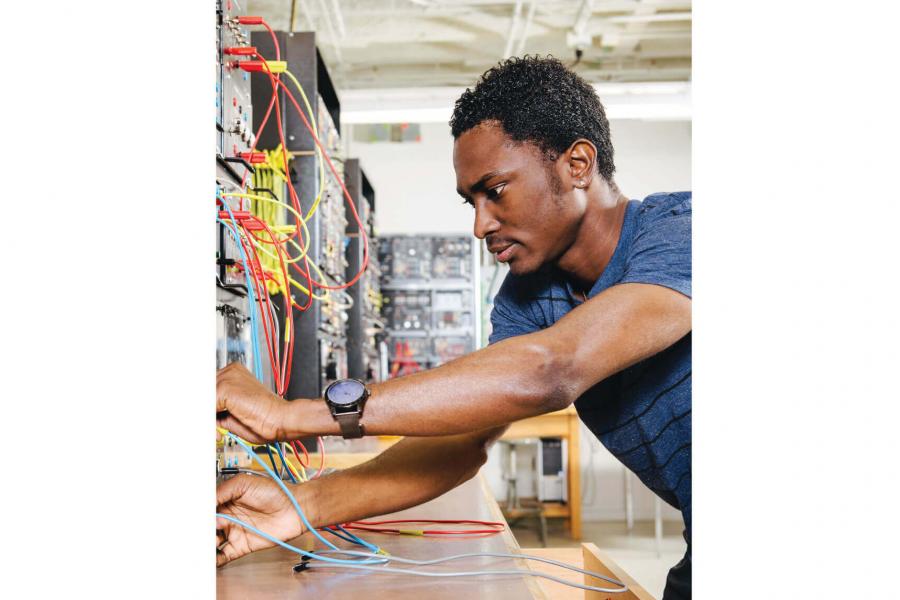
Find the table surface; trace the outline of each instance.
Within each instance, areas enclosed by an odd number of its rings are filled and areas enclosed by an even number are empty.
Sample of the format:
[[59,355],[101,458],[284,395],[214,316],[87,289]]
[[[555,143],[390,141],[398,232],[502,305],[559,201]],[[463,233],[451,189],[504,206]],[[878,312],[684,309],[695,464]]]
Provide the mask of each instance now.
[[[363,592],[367,600],[421,598],[430,600],[474,598],[545,600],[546,596],[531,576],[496,576],[440,578],[334,569],[294,573],[291,567],[299,561],[300,556],[278,546],[251,554],[217,569],[217,597],[226,600],[238,599],[325,598],[332,600],[358,600]],[[429,559],[469,552],[519,552],[518,544],[507,528],[503,533],[489,536],[461,538],[417,537],[362,532],[361,537],[395,555],[415,559]],[[503,521],[502,516],[482,477],[478,476],[432,501],[382,518],[412,519],[416,518]],[[480,557],[463,559],[425,569],[447,572],[487,569],[528,569],[527,563],[521,560]],[[308,533],[290,542],[303,549],[322,548],[322,543]],[[341,549],[352,546],[336,538],[331,538]],[[416,568],[395,563],[387,566],[398,568]]]

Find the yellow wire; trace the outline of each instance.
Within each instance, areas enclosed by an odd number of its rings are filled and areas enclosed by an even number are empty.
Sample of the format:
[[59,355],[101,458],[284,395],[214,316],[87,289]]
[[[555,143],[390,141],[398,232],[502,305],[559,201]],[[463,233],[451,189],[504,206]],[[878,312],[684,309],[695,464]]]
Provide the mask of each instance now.
[[302,464],[298,462],[298,466],[301,471],[298,473],[289,460],[291,453],[292,455],[290,447],[286,442],[282,442],[283,446],[284,455],[288,458],[287,463],[292,472],[298,480],[304,482],[308,480],[305,470]]
[[270,197],[253,194],[225,193],[224,196],[247,198],[280,205],[284,207],[294,214],[303,228],[305,235],[306,244],[303,248],[292,239],[288,240],[294,247],[300,251],[299,255],[292,259],[285,259],[286,264],[292,264],[301,260],[306,256],[311,242],[311,236],[306,221],[292,206],[282,201]]
[[[319,180],[319,192],[306,218],[310,219],[316,211],[320,203],[325,186],[325,169],[323,156],[319,145],[314,143],[315,147],[316,155],[318,159],[320,175]],[[284,74],[291,80],[299,92],[309,115],[309,121],[316,138],[318,138],[318,132],[316,120],[314,116],[313,110],[302,86],[293,74],[289,70],[285,70]]]

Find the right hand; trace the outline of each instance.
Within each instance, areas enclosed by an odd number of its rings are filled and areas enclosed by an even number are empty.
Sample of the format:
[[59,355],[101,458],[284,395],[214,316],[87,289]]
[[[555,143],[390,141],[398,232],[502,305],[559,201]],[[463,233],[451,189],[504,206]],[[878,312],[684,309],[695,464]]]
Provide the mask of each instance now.
[[[242,474],[226,480],[217,487],[217,513],[226,514],[245,522],[260,530],[282,541],[289,540],[302,534],[305,529],[291,502],[277,484],[268,478],[246,474]],[[239,525],[218,516],[216,520],[217,534],[217,566],[221,566],[231,561],[258,550],[274,546],[273,542],[260,537]],[[294,486],[286,484],[292,492]]]
[[283,439],[285,435],[285,428],[289,403],[273,393],[260,382],[241,363],[232,363],[217,372],[216,399],[217,425],[252,443],[260,444]]

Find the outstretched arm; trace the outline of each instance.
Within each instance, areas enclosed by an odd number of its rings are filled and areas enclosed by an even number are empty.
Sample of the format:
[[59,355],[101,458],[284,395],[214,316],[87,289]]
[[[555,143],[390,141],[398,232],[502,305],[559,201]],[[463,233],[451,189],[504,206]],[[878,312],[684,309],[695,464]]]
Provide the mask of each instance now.
[[[297,485],[288,485],[312,525],[318,527],[367,518],[401,510],[430,500],[446,492],[474,476],[486,459],[489,445],[501,435],[505,427],[456,436],[404,439],[372,460],[356,467]],[[217,511],[233,516],[283,540],[291,539],[304,532],[301,522],[284,493],[269,479],[251,475],[240,475],[223,482],[217,489]],[[253,551],[272,546],[270,542],[221,517],[217,522],[217,563],[221,565]]]
[[[569,312],[553,326],[538,332],[510,338],[436,368],[372,385],[362,420],[367,434],[430,436],[451,435],[482,430],[564,408],[599,381],[674,344],[691,330],[691,299],[669,288],[650,284],[628,283],[612,287]],[[267,391],[241,365],[227,367],[218,374],[217,399],[218,424],[253,441],[284,440],[313,435],[340,435],[340,430],[323,401],[300,399],[288,403]]]

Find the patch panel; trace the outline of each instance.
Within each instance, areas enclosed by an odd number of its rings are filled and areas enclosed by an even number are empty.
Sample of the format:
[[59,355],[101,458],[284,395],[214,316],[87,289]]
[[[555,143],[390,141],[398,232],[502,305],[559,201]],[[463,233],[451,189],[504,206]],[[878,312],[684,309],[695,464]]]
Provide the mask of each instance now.
[[[349,290],[354,305],[350,308],[347,333],[348,347],[348,371],[350,376],[364,381],[380,381],[387,378],[388,349],[384,342],[385,324],[382,314],[383,298],[380,285],[381,267],[378,257],[377,240],[375,233],[375,192],[362,168],[358,159],[348,159],[345,164],[345,181],[347,189],[354,201],[359,215],[365,229],[368,254],[368,266],[357,284]],[[348,206],[347,252],[347,279],[352,278],[360,269],[364,260],[363,236]]]
[[384,314],[389,331],[426,331],[431,329],[431,292],[426,290],[422,291],[412,290],[392,290],[384,292]]
[[[345,252],[345,234],[348,224],[342,188],[331,176],[326,178],[326,183],[318,210],[322,211],[322,217],[319,221],[321,225],[322,254],[320,267],[334,282],[343,283],[348,263]],[[343,152],[340,135],[323,100],[319,95],[317,115],[319,136],[321,141],[338,172],[340,179],[344,180],[344,167]]]
[[383,282],[388,283],[395,281],[420,280],[427,280],[431,279],[433,243],[430,238],[411,237],[400,237],[380,238],[379,243],[379,255],[383,268]]
[[[383,267],[382,284],[384,300],[383,308],[391,357],[390,376],[396,376],[417,363],[424,368],[436,366],[475,350],[480,332],[480,307],[476,300],[480,286],[474,239],[466,236],[399,235],[382,237],[378,248]],[[409,348],[416,348],[410,357]]]
[[433,295],[433,313],[432,330],[452,330],[469,329],[473,324],[473,307],[472,290],[436,290]]
[[432,271],[432,279],[458,279],[467,280],[471,279],[473,266],[472,255],[472,241],[467,238],[460,237],[458,238],[434,239]]
[[222,469],[231,468],[250,468],[253,464],[253,460],[246,450],[231,438],[226,436],[216,445],[216,456],[217,476],[221,474]]

